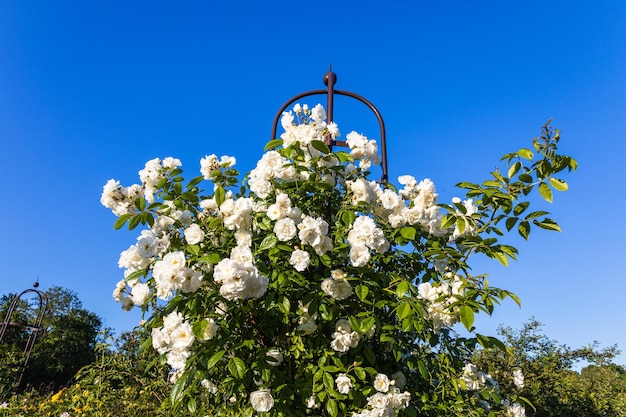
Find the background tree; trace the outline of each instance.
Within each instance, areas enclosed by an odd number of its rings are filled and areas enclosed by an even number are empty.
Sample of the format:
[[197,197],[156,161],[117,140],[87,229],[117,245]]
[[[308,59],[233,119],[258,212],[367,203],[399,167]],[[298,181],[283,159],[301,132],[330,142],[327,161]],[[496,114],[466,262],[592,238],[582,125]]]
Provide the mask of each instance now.
[[[42,321],[43,332],[36,343],[22,381],[22,387],[31,387],[42,389],[52,386],[58,387],[67,384],[79,369],[94,361],[96,343],[102,324],[101,318],[94,313],[84,309],[76,293],[70,290],[56,286],[44,291],[48,299],[48,309]],[[0,361],[12,363],[21,360],[25,334],[17,329],[12,329],[7,334],[4,342],[0,349]],[[12,317],[13,321],[33,322],[36,311],[29,300],[24,300]],[[9,373],[10,367],[5,367],[6,374],[0,383],[3,395],[11,391],[14,383],[14,375]],[[0,317],[4,317],[14,295],[4,295],[0,302]]]
[[[541,417],[571,416],[586,417],[613,416],[626,416],[626,368],[611,362],[618,353],[617,346],[600,349],[596,343],[576,349],[563,345],[541,333],[541,323],[532,319],[519,330],[514,330],[509,327],[503,327],[498,330],[508,350],[483,350],[475,354],[473,361],[479,368],[488,373],[506,389],[515,389],[513,374],[514,370],[522,370],[524,377],[521,394],[533,404],[534,408],[527,406],[527,415]],[[591,363],[579,373],[572,368],[579,363]]]

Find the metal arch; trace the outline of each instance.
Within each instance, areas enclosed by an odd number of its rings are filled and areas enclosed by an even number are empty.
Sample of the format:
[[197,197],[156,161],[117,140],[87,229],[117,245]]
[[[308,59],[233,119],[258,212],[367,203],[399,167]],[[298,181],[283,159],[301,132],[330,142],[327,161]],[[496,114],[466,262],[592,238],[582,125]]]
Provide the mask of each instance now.
[[[386,133],[384,121],[380,112],[369,100],[355,93],[347,91],[333,89],[337,79],[336,75],[331,69],[324,75],[324,83],[328,86],[328,90],[313,90],[298,94],[286,102],[278,111],[274,119],[271,139],[275,139],[278,123],[282,114],[289,105],[302,98],[314,95],[327,95],[327,105],[326,110],[328,123],[333,122],[334,102],[334,94],[346,96],[356,99],[363,103],[371,109],[377,118],[380,128],[381,158],[382,176],[379,182],[384,183],[388,182],[388,169],[386,149]],[[347,146],[347,142],[334,140],[329,135],[326,139],[326,145],[332,149],[332,146]]]
[[[2,323],[0,323],[0,344],[3,343],[7,328],[12,327],[16,327],[21,328],[25,331],[29,330],[29,336],[23,350],[23,362],[19,366],[19,376],[14,388],[18,389],[21,384],[25,370],[27,369],[28,362],[39,333],[43,331],[42,322],[47,309],[48,301],[47,295],[43,292],[37,289],[39,284],[35,281],[34,285],[35,289],[29,289],[25,290],[13,298]],[[37,315],[34,323],[27,323],[11,322],[11,317],[15,311],[19,301],[25,295],[32,292],[38,296],[39,304],[37,311]]]

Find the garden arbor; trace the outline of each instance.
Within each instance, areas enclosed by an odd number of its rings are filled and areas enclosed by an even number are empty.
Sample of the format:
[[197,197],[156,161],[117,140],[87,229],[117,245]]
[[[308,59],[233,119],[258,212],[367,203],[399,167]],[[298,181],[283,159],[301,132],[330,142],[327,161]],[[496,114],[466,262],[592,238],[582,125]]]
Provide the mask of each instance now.
[[[39,283],[35,282],[32,289],[26,289],[13,298],[0,325],[0,344],[4,343],[7,335],[7,331],[12,328],[27,335],[26,336],[23,351],[23,355],[22,359],[18,365],[18,376],[15,385],[16,390],[21,385],[22,379],[36,341],[39,336],[43,331],[42,322],[47,309],[48,300],[45,293],[37,289]],[[35,313],[30,319],[28,315],[13,321],[15,315],[18,311],[18,307],[21,301],[25,301],[28,296],[34,294],[35,296]],[[0,366],[11,366],[8,364],[1,364]],[[28,308],[31,308],[31,303],[28,303]]]

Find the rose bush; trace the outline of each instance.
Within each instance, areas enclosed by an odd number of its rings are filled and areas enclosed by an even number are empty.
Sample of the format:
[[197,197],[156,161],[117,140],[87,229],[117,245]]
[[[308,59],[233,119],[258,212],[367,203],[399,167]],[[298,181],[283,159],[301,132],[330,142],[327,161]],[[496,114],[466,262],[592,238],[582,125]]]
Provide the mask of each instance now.
[[[472,274],[469,259],[479,253],[506,264],[518,254],[516,248],[499,242],[498,238],[515,227],[527,239],[532,226],[558,231],[558,225],[543,211],[529,211],[531,190],[535,189],[550,202],[553,189],[566,190],[568,184],[552,175],[577,168],[574,159],[557,154],[558,132],[545,125],[532,150],[522,149],[503,158],[507,166],[482,184],[460,183],[466,199],[454,198],[450,204],[440,204],[433,181],[405,175],[397,179],[402,188],[369,180],[371,166],[379,163],[377,143],[353,131],[345,137],[350,150],[330,150],[323,140],[340,135],[337,125],[327,122],[323,107],[296,106],[283,114],[281,138],[270,141],[257,165],[240,181],[234,157],[209,155],[201,160],[200,176],[185,180],[179,159],[170,158],[150,160],[139,173],[141,183],[126,187],[111,179],[104,187],[101,202],[118,216],[114,228],[144,226],[135,243],[121,254],[119,264],[125,271],[112,296],[126,309],[141,308],[147,315],[148,341],[171,367],[172,403],[186,405],[190,411],[215,415],[334,416],[455,415],[519,414],[520,402],[515,392],[505,394],[487,375],[480,375],[468,362],[475,348],[503,346],[497,339],[477,333],[473,325],[476,312],[492,313],[495,305],[508,296],[520,303],[511,292],[489,286],[483,275]],[[460,321],[474,337],[461,339],[451,328]]]

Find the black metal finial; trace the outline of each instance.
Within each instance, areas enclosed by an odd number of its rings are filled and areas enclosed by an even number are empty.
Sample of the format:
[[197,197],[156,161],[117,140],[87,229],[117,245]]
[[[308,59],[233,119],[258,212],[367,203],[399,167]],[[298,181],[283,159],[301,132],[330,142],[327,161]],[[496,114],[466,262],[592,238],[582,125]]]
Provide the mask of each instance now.
[[323,79],[324,85],[329,86],[329,82],[331,82],[333,86],[337,83],[337,76],[332,70],[332,64],[331,64],[328,72],[326,73],[325,74]]

